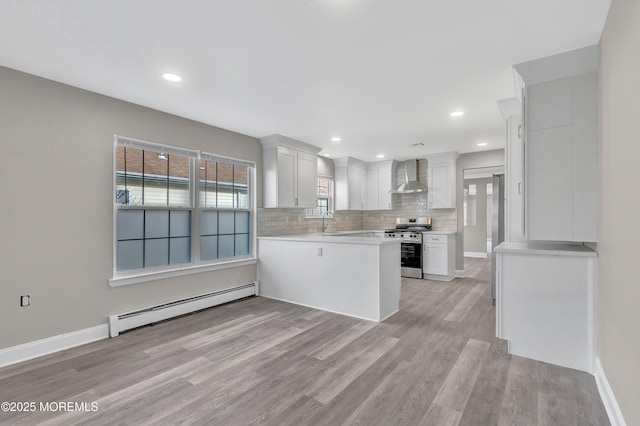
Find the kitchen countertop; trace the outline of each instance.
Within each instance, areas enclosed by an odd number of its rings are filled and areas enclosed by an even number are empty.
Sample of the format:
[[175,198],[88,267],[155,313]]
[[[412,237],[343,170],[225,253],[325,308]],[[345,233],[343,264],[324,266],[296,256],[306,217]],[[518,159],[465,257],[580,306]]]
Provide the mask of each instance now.
[[423,235],[453,235],[458,233],[455,231],[444,231],[433,230],[429,231],[423,231]]
[[349,234],[367,233],[375,231],[362,231],[354,232],[346,231],[350,233],[341,234],[335,233],[320,234],[322,233],[308,234],[300,234],[262,237],[258,237],[259,240],[270,240],[291,241],[323,243],[351,244],[364,245],[376,245],[378,246],[390,244],[399,244],[400,240],[381,238],[383,237],[375,237],[352,235]]
[[584,245],[567,243],[545,242],[503,242],[495,248],[495,252],[510,253],[521,253],[539,255],[578,256],[583,257],[597,257],[598,253]]

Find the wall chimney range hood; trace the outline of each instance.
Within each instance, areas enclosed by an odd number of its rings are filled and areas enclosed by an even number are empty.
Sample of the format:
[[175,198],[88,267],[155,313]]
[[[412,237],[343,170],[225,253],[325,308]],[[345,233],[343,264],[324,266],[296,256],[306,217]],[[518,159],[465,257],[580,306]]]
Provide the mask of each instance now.
[[394,194],[412,194],[427,193],[427,189],[419,180],[418,172],[419,164],[417,159],[415,160],[404,161],[405,170],[406,182],[399,185],[397,189],[389,191],[389,193]]

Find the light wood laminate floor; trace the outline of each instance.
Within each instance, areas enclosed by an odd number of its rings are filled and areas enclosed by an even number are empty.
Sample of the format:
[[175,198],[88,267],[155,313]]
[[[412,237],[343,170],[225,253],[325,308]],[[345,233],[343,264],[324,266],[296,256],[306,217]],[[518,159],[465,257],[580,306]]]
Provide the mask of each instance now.
[[119,336],[5,368],[0,370],[0,401],[70,402],[97,402],[97,411],[11,413],[0,412],[0,424],[203,424],[236,425],[255,424],[284,425],[609,425],[594,379],[588,374],[506,354],[506,343],[495,338],[495,310],[490,301],[490,262],[485,259],[466,259],[467,277],[446,283],[403,278],[401,312],[379,324],[258,297],[251,298],[137,330]]

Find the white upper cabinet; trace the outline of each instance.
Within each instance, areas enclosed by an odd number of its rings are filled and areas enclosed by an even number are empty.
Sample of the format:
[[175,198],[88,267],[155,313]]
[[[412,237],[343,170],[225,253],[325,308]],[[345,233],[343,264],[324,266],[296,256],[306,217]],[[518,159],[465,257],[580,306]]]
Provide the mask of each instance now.
[[507,125],[507,139],[505,145],[505,210],[506,226],[505,241],[511,242],[518,241],[524,241],[524,161],[522,115],[522,104],[517,97],[497,101]]
[[386,164],[378,168],[378,184],[377,188],[378,190],[378,210],[394,210],[396,207],[396,195],[388,193],[393,189],[396,189],[396,173],[397,163],[393,161],[391,162],[386,162]]
[[597,45],[514,66],[522,78],[524,111],[524,193],[524,217],[525,239],[532,240],[587,242],[597,242]]
[[298,159],[297,180],[298,184],[297,195],[298,193],[297,207],[312,208],[316,207],[317,203],[317,155],[304,152],[298,152]]
[[321,148],[279,135],[273,135],[260,139],[263,149],[263,203],[265,208],[316,208],[317,187],[316,189],[317,155]]
[[380,199],[379,188],[379,173],[377,169],[369,170],[367,172],[367,186],[366,197],[365,210],[378,210],[379,206]]
[[459,153],[455,152],[447,152],[444,153],[425,156],[428,162],[428,207],[431,209],[450,209],[456,207],[456,163]]
[[395,197],[387,192],[395,187],[396,164],[395,160],[370,163],[366,163],[351,157],[335,159],[336,210],[390,210],[395,209]]
[[346,157],[335,160],[335,202],[336,210],[364,210],[367,196],[367,189],[366,185],[367,177],[366,163],[351,157]]

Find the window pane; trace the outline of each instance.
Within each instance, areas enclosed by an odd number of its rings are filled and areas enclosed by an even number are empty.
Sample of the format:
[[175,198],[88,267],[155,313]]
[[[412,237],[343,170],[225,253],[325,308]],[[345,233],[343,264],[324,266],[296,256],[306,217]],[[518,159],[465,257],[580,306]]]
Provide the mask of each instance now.
[[219,162],[217,168],[218,197],[217,206],[220,208],[233,208],[233,165]]
[[249,234],[235,234],[235,256],[248,255],[249,253]]
[[144,235],[144,212],[141,210],[118,210],[117,215],[117,239],[120,240],[143,239]]
[[169,211],[151,211],[147,210],[145,213],[145,238],[161,238],[169,236]]
[[172,264],[176,264],[187,263],[191,262],[191,239],[188,237],[184,237],[182,238],[171,238],[169,242],[170,246],[169,263]]
[[116,146],[116,182],[117,186],[116,193],[116,201],[119,204],[132,205],[142,205],[142,150],[131,148],[126,148],[122,146]]
[[170,237],[186,237],[191,235],[191,213],[188,211],[170,211]]
[[218,258],[217,246],[218,246],[218,236],[202,236],[201,239],[201,260],[212,260]]
[[143,201],[144,205],[168,205],[168,155],[160,152],[156,152],[148,150],[144,150],[144,165],[143,188],[144,188]]
[[169,171],[169,205],[174,206],[181,206],[186,207],[190,206],[189,179],[189,159],[186,157],[178,155],[168,155]]
[[235,233],[249,233],[249,226],[250,228],[249,219],[249,212],[235,212]]
[[218,212],[214,211],[203,211],[201,214],[201,235],[218,235]]
[[235,229],[234,222],[234,212],[219,212],[219,234],[233,234]]
[[145,267],[150,267],[157,266],[168,265],[169,261],[169,238],[164,238],[162,239],[152,239],[144,241],[145,245]]
[[218,208],[232,208],[233,204],[233,194],[231,186],[218,186],[217,198],[218,202]]
[[317,193],[318,191],[318,196],[321,197],[327,198],[329,194],[329,179],[325,178],[318,178],[318,186]]
[[199,168],[200,204],[203,207],[217,207],[217,162],[201,160]]
[[249,208],[248,185],[248,170],[247,166],[242,166],[234,165],[234,182],[235,200],[234,206],[237,208]]
[[234,239],[235,241],[234,235],[220,235],[219,238],[219,258],[225,258],[234,256]]
[[143,268],[143,240],[133,240],[131,241],[118,241],[117,246],[117,271]]

